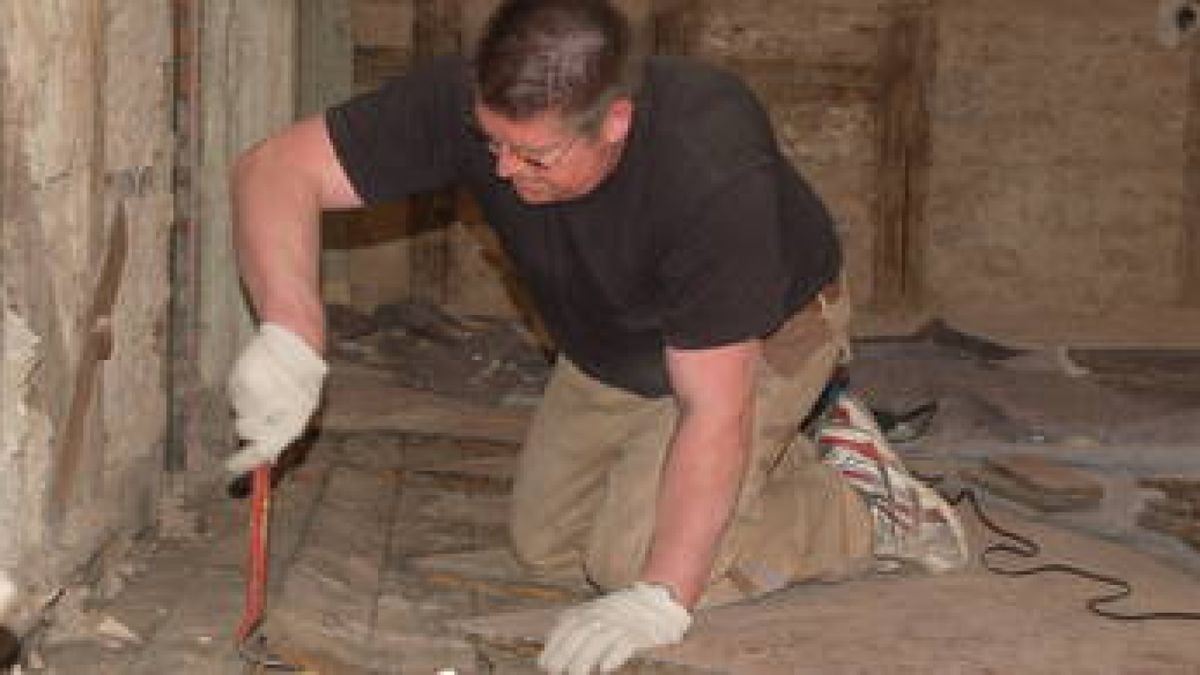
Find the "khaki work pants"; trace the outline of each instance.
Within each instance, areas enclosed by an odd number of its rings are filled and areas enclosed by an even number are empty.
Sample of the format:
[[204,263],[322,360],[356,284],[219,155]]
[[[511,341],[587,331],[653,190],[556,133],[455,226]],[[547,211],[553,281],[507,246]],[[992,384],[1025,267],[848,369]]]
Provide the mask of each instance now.
[[[840,579],[865,571],[871,552],[872,520],[861,498],[834,469],[818,461],[814,445],[797,430],[847,348],[848,300],[832,286],[765,341],[757,384],[752,454],[736,508],[723,537],[701,605],[713,605],[759,595],[799,581]],[[581,572],[604,589],[621,588],[637,579],[651,543],[660,477],[677,415],[674,398],[643,398],[591,378],[567,360],[560,357],[536,414],[519,461],[514,490],[511,533],[516,556],[534,572],[550,576],[577,576]]]

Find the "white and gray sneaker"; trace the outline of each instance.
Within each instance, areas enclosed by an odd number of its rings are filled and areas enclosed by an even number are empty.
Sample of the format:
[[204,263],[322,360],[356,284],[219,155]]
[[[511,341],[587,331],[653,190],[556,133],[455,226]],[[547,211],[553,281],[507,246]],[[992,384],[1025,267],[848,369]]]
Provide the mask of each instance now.
[[969,561],[969,546],[958,515],[950,504],[939,494],[908,471],[899,457],[889,446],[868,407],[852,394],[845,392],[838,396],[816,433],[816,441],[823,461],[837,469],[865,500],[874,520],[874,555],[882,572],[897,572],[912,564],[932,573],[943,573],[962,569]]

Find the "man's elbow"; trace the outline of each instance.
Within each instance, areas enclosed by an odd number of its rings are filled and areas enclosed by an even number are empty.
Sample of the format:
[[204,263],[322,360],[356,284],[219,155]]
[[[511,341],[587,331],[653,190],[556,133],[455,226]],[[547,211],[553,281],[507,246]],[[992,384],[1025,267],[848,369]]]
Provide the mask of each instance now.
[[281,142],[276,136],[258,141],[236,155],[230,168],[229,173],[232,188],[236,191],[237,187],[251,182],[255,176],[259,176],[269,173],[272,166],[278,163],[279,150],[276,146]]

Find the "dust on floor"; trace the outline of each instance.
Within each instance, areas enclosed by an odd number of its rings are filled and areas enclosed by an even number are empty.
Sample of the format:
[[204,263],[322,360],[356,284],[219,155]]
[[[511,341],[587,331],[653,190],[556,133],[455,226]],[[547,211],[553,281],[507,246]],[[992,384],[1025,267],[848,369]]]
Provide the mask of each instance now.
[[[464,374],[446,391],[414,391],[375,346],[345,346],[323,431],[279,479],[273,506],[270,602],[265,633],[278,653],[322,673],[532,673],[530,658],[555,609],[589,593],[579,579],[541,580],[525,577],[506,553],[504,524],[514,454],[529,413],[527,387],[544,373],[523,355],[486,372],[509,374],[492,380]],[[1188,537],[1189,493],[1174,488],[1200,477],[1200,355],[1190,352],[1027,351],[1003,349],[937,328],[902,340],[863,341],[850,372],[853,386],[878,408],[897,412],[934,401],[938,410],[919,438],[896,447],[922,471],[946,476],[944,486],[974,488],[996,520],[1044,545],[1037,562],[1064,560],[1132,582],[1135,594],[1119,608],[1134,611],[1200,611],[1197,553]],[[963,574],[803,585],[761,600],[705,612],[684,644],[654,652],[632,665],[628,672],[753,673],[1195,672],[1200,656],[1194,622],[1113,622],[1090,614],[1084,604],[1106,588],[1059,573],[1009,579],[976,566]],[[242,603],[247,504],[220,491],[195,506],[205,527],[193,536],[147,540],[130,557],[119,594],[73,589],[48,625],[27,641],[25,673],[254,673],[238,656],[231,640]],[[990,458],[1031,456],[1082,472],[1103,490],[1080,508],[1056,509],[989,493],[976,478]],[[421,340],[455,349],[478,343],[460,333]],[[995,540],[964,507],[960,507],[978,545]],[[1172,530],[1152,527],[1164,510],[1186,519]],[[462,397],[452,389],[491,382],[493,389]],[[1050,489],[1051,481],[1028,475],[1026,484]]]

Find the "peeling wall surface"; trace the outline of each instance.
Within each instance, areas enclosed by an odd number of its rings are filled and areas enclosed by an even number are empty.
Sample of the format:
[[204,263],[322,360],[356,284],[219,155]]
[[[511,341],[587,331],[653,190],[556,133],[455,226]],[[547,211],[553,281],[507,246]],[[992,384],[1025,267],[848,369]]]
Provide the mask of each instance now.
[[0,138],[0,221],[3,239],[0,266],[4,302],[0,469],[0,565],[15,565],[24,583],[45,588],[61,582],[66,574],[107,542],[147,526],[152,516],[163,449],[167,401],[164,381],[172,147],[170,107],[171,28],[168,3],[139,0],[117,3],[18,0],[0,4],[0,84],[4,126]]

